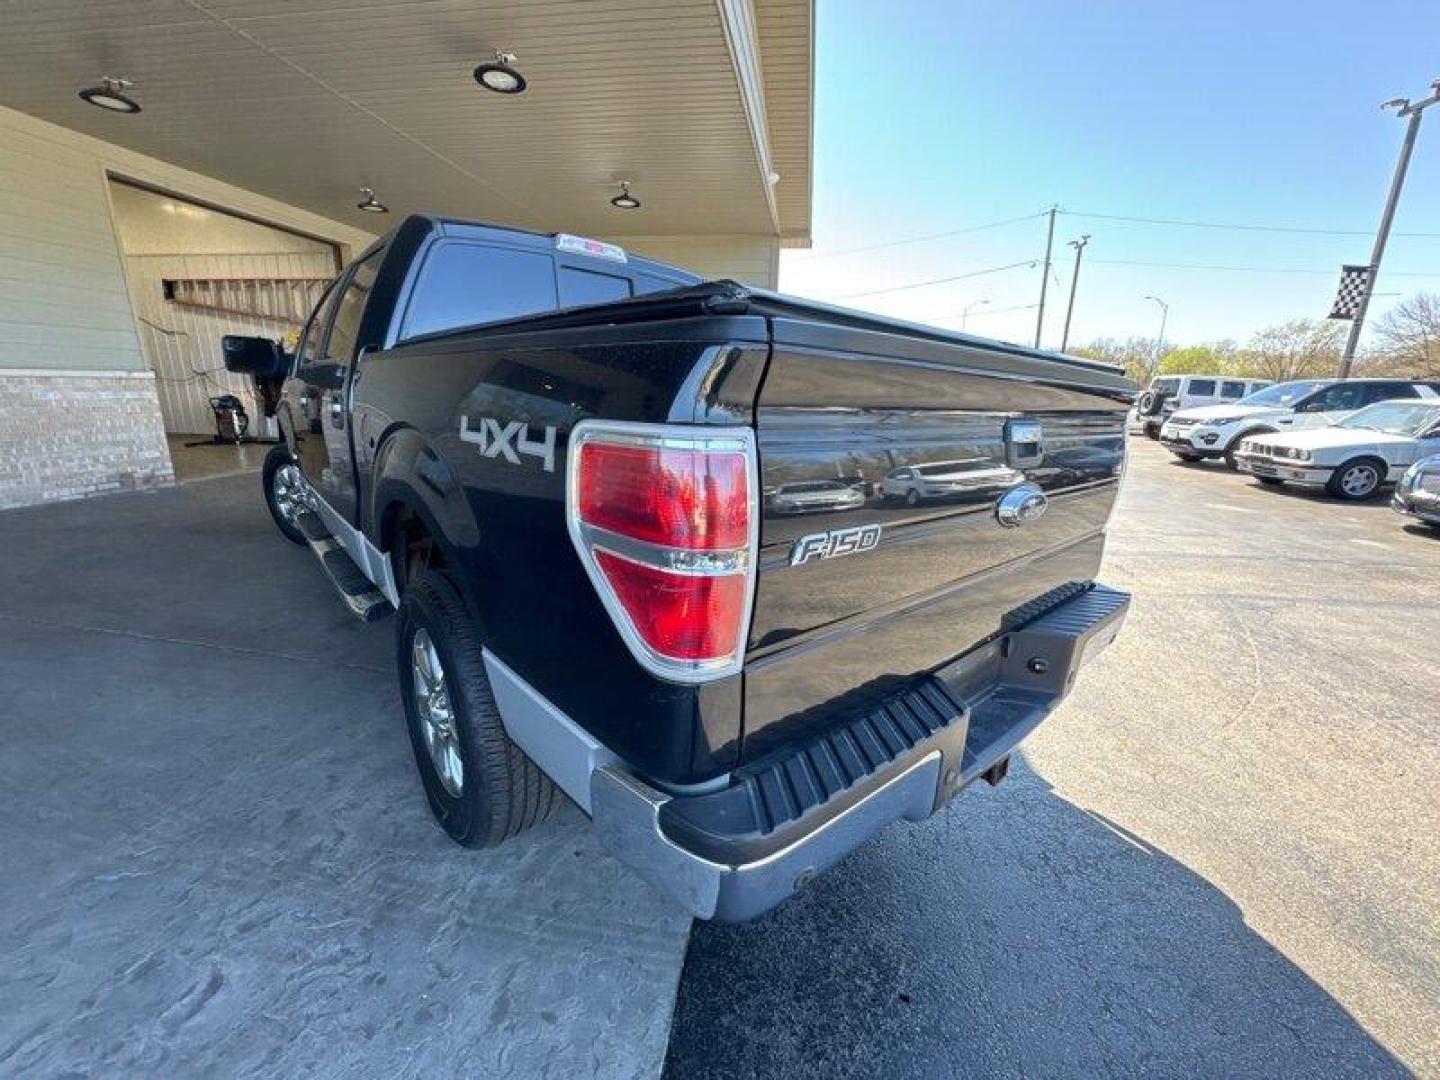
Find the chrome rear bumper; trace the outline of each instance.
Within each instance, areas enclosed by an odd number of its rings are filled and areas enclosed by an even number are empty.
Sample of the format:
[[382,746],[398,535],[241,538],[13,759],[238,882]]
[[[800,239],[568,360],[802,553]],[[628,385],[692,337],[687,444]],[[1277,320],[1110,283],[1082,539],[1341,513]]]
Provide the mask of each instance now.
[[957,660],[903,693],[861,715],[842,717],[816,742],[733,775],[727,788],[701,794],[672,795],[647,784],[613,761],[593,769],[586,800],[602,845],[697,917],[740,922],[768,911],[897,819],[924,820],[981,775],[998,782],[1010,754],[1049,714],[1070,689],[1079,670],[1116,639],[1128,610],[1129,595],[1095,585]]

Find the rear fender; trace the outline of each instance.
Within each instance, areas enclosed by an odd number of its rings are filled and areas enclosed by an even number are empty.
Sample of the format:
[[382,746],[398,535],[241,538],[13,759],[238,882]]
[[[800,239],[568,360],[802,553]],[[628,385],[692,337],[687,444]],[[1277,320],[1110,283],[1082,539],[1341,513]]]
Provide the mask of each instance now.
[[[479,543],[479,526],[460,484],[438,450],[416,429],[399,425],[381,436],[374,459],[373,486],[366,519],[369,538],[384,553],[393,559],[393,531],[398,520],[408,511],[420,519],[450,566],[461,567],[471,559]],[[460,574],[456,583],[474,608],[464,584],[469,575]]]

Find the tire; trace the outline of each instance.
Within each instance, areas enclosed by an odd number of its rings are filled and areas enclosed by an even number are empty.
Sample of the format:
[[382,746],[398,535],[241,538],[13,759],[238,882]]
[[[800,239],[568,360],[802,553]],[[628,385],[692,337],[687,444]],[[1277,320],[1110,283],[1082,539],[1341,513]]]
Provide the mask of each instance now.
[[[412,747],[431,811],[442,828],[456,843],[473,848],[492,847],[524,831],[550,815],[557,801],[557,791],[551,780],[506,736],[484,665],[480,636],[456,589],[442,573],[427,569],[407,584],[401,605],[397,637],[398,675]],[[428,665],[433,681],[434,665],[417,659],[417,648],[438,663],[440,678],[438,693],[417,694],[417,687],[428,681],[417,672]]]
[[1282,479],[1274,477],[1256,476],[1255,479],[1259,481],[1262,485],[1271,486],[1278,486],[1284,483]]
[[912,488],[907,490],[905,497],[905,503],[907,507],[915,508],[919,503],[920,497],[917,489]]
[[1383,461],[1372,457],[1361,457],[1346,462],[1334,470],[1325,490],[1332,496],[1345,501],[1364,501],[1374,497],[1385,483],[1388,467]]
[[1203,460],[1202,456],[1197,454],[1185,452],[1174,452],[1175,456],[1182,462],[1189,464],[1199,463]]
[[1160,425],[1151,424],[1147,423],[1144,427],[1144,435],[1151,440],[1158,440],[1159,437]]
[[306,545],[307,539],[295,523],[294,516],[303,506],[298,502],[299,494],[294,484],[303,484],[303,479],[288,447],[283,444],[272,447],[266,457],[262,469],[262,483],[267,507],[278,529],[285,538],[298,545]]

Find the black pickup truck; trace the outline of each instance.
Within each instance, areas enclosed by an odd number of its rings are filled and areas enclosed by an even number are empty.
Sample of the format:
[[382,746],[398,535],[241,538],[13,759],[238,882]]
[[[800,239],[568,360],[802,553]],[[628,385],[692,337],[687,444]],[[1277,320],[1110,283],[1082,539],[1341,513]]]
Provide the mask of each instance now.
[[[1124,421],[1135,387],[1113,367],[848,311],[693,275],[578,236],[546,235],[414,215],[353,262],[327,290],[291,356],[263,338],[227,338],[226,366],[253,374],[285,437],[265,462],[264,496],[283,535],[312,549],[349,607],[365,620],[397,613],[397,668],[411,740],[429,804],[449,836],[470,847],[500,843],[546,816],[562,792],[586,811],[607,848],[700,918],[745,919],[766,911],[894,820],[927,818],[977,777],[999,783],[1012,753],[1070,688],[1079,669],[1119,633],[1129,597],[1095,582],[1125,458]],[[906,499],[895,478],[934,462],[966,480]]]

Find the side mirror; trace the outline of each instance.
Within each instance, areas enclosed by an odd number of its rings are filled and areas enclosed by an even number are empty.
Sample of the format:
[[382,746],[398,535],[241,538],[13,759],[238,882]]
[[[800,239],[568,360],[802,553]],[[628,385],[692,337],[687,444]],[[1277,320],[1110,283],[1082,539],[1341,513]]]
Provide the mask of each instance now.
[[224,366],[228,371],[265,378],[281,378],[289,374],[290,358],[284,351],[279,342],[266,338],[237,335],[225,335],[222,339],[222,351]]

